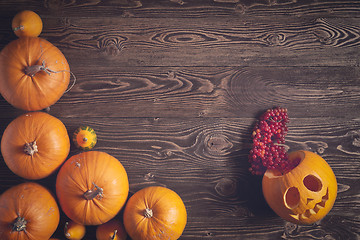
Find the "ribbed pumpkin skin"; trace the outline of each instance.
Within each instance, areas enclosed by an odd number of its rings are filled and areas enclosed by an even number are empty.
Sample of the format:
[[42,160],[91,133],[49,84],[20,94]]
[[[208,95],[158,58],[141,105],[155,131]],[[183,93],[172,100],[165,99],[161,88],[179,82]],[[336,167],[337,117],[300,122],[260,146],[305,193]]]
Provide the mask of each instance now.
[[297,151],[289,153],[289,161],[297,158],[301,159],[299,165],[286,174],[282,175],[278,172],[273,170],[267,170],[263,177],[262,186],[264,197],[269,205],[279,216],[288,221],[297,224],[311,224],[325,217],[332,208],[334,204],[337,194],[337,183],[336,178],[332,170],[326,161],[317,154],[307,151]]
[[[70,79],[69,66],[66,59],[59,49],[44,39],[36,37],[23,37],[16,40],[14,40],[4,47],[0,53],[0,92],[4,99],[14,107],[28,111],[35,111],[43,109],[52,105],[59,100],[68,87]],[[31,77],[25,73],[26,66],[41,65],[44,63],[46,68],[61,72],[47,74],[45,71],[40,71]]]
[[[114,157],[104,152],[96,151],[90,151],[75,155],[66,161],[59,171],[56,182],[56,190],[59,202],[62,209],[67,216],[74,221],[84,225],[98,225],[106,222],[113,218],[120,210],[124,205],[128,195],[129,187],[127,174],[121,163]],[[88,191],[94,189],[95,185],[99,187],[103,190],[103,197],[99,199],[98,197],[88,200],[83,195]]]
[[[59,209],[55,200],[51,193],[47,189],[36,183],[28,182],[13,187],[4,192],[0,197],[0,239],[5,240],[32,240],[49,239],[58,227],[60,216]],[[12,231],[12,225],[19,216],[24,218],[27,222],[26,227],[26,231]]]
[[[123,220],[126,231],[133,240],[144,240],[148,239],[155,240],[176,240],[181,236],[185,227],[187,220],[187,216],[186,209],[182,200],[178,194],[168,188],[155,186],[157,187],[147,187],[135,193],[129,200],[126,205],[124,212]],[[144,212],[147,208],[152,210],[153,216],[151,217],[145,217]]]
[[[18,117],[11,122],[4,131],[1,142],[1,152],[5,162],[9,169],[19,176],[28,179],[40,179],[48,176],[51,174],[64,162],[68,155],[70,150],[70,140],[65,126],[60,120],[44,112],[29,112]],[[29,155],[24,152],[24,144],[36,141],[38,152],[33,154],[33,156]]]

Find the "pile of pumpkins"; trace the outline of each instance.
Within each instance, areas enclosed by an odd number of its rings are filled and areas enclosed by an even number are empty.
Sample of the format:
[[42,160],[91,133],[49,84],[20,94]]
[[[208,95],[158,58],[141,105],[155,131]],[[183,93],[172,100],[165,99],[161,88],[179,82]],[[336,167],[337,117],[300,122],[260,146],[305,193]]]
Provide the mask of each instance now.
[[[42,20],[35,12],[26,10],[19,13],[13,18],[12,27],[15,33],[19,38],[9,43],[0,53],[0,94],[13,106],[27,112],[16,118],[6,127],[1,140],[1,152],[5,162],[11,171],[24,179],[31,180],[10,188],[0,196],[0,239],[34,239],[50,239],[58,227],[60,220],[60,212],[58,204],[69,219],[64,226],[65,237],[69,239],[82,239],[85,235],[86,225],[96,225],[96,240],[125,240],[128,234],[133,240],[149,239],[158,240],[165,239],[174,240],[179,238],[183,232],[187,221],[186,209],[180,196],[172,190],[158,186],[147,187],[137,192],[128,199],[129,185],[127,173],[120,161],[107,153],[92,150],[97,140],[95,131],[89,127],[78,127],[72,138],[75,145],[84,151],[67,159],[70,149],[70,139],[65,125],[57,118],[41,110],[56,103],[69,86],[71,73],[67,60],[59,49],[46,40],[38,37],[42,30]],[[56,196],[36,181],[54,174],[59,169],[56,180]],[[124,208],[123,219],[119,219],[119,211]]]

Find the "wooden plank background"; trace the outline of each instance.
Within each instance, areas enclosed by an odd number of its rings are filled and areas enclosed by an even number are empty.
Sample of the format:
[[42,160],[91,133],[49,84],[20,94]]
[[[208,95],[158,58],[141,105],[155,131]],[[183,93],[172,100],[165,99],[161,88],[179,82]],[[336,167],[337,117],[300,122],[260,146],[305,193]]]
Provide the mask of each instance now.
[[[0,49],[16,37],[11,30],[11,19],[19,11],[27,9],[37,12],[43,19],[44,27],[41,37],[50,41],[64,53],[77,80],[75,86],[50,108],[49,113],[63,121],[70,135],[80,125],[91,125],[98,134],[98,143],[94,149],[107,152],[120,160],[128,172],[131,194],[147,186],[160,185],[174,190],[182,197],[188,212],[188,223],[181,239],[346,239],[360,239],[360,144],[360,1],[273,0],[33,0],[0,0]],[[326,159],[335,172],[339,186],[338,196],[331,212],[321,222],[308,226],[298,226],[284,221],[271,211],[262,197],[260,177],[252,176],[248,171],[247,157],[251,146],[251,131],[256,118],[267,109],[276,106],[288,108],[290,120],[286,144],[293,150],[302,149],[316,152]],[[0,97],[0,127],[1,135],[9,123],[24,112],[14,108]],[[23,180],[12,173],[0,158],[0,193]],[[55,174],[39,182],[54,190]],[[66,217],[62,215],[62,221],[54,237],[63,238],[62,228]],[[94,239],[95,228],[90,226],[85,239]],[[80,152],[72,146],[70,156]]]

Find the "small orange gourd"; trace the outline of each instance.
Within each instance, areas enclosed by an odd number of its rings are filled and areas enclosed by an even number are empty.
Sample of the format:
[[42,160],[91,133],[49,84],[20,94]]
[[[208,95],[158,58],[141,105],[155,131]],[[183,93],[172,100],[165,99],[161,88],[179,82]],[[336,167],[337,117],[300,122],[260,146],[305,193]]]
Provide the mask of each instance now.
[[105,223],[98,226],[96,230],[96,239],[99,240],[124,240],[127,238],[127,234],[124,228],[124,226],[122,222],[116,219],[109,220],[111,221]]
[[264,197],[269,205],[279,216],[288,221],[297,224],[310,224],[320,220],[332,209],[337,195],[337,183],[336,178],[332,170],[325,160],[318,155],[308,151],[297,151],[289,153],[289,161],[298,161],[300,162],[294,169],[282,175],[278,170],[267,170],[263,177],[262,186]]
[[164,187],[154,186],[145,188],[137,192],[130,198],[125,207],[123,218],[124,225],[126,231],[133,240],[147,240],[145,239],[161,240],[165,239],[170,240],[176,240],[181,236],[185,227],[187,220],[187,215],[185,206],[179,195],[173,191]]
[[52,194],[45,188],[37,183],[27,182],[28,183],[23,183],[13,187],[4,192],[0,197],[0,239],[7,240],[30,240],[49,239],[58,227],[60,216],[58,206]]
[[15,34],[19,37],[35,37],[39,36],[42,31],[43,25],[42,21],[39,15],[32,11],[28,10],[25,10],[20,12],[15,15],[12,21],[12,28]]
[[93,148],[97,142],[97,136],[93,128],[92,128],[88,126],[81,126],[75,130],[73,136],[73,141],[76,146],[76,147],[80,148],[84,150],[89,150]]
[[70,240],[80,240],[85,236],[86,230],[85,226],[81,224],[79,224],[75,222],[70,220],[65,223],[64,232],[65,237]]
[[17,108],[28,111],[34,111],[41,110],[50,106],[57,102],[67,89],[70,81],[70,71],[68,63],[65,57],[59,49],[45,39],[34,37],[22,37],[11,42],[4,47],[0,53],[0,93],[8,103]]
[[114,157],[104,152],[96,151],[88,151],[73,156],[65,162],[59,171],[56,181],[56,191],[60,205],[63,211],[71,220],[84,225],[98,225],[106,222],[113,218],[120,210],[124,205],[128,195],[129,187],[127,174],[122,164]]
[[1,152],[5,162],[11,171],[21,177],[34,180],[44,178],[52,174],[64,162],[68,155],[70,150],[70,140],[65,126],[60,120],[44,112],[29,112],[18,117],[11,122],[4,131],[1,142]]

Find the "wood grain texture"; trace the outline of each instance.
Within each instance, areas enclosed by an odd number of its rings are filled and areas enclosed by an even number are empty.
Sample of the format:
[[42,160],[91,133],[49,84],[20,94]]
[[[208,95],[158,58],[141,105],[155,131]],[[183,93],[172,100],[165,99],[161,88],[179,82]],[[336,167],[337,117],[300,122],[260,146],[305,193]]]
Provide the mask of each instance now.
[[[171,117],[256,117],[260,112],[275,106],[286,106],[289,111],[290,117],[358,117],[353,114],[360,111],[359,99],[360,95],[360,72],[358,67],[243,67],[136,67],[132,68],[126,67],[99,66],[94,68],[78,64],[69,58],[71,69],[77,77],[77,81],[74,87],[59,100],[51,109],[65,117],[74,117],[78,116],[89,117],[93,116],[126,117],[152,117],[156,118]],[[14,109],[1,98],[0,111],[15,114],[20,111]],[[89,112],[88,105],[97,106]]]
[[[129,18],[106,18],[102,19],[95,17],[91,18],[45,18],[44,29],[42,36],[61,49],[66,56],[72,56],[71,61],[82,64],[86,66],[97,67],[99,63],[109,66],[115,65],[125,67],[142,66],[285,66],[359,66],[359,60],[357,50],[360,44],[360,18],[338,19],[322,18],[310,19],[287,17],[289,18],[258,19],[246,18],[235,21],[231,18],[204,18],[195,20],[188,18],[181,19],[175,18],[158,19],[154,18],[145,19]],[[4,37],[1,42],[1,47],[5,46],[13,37],[8,27],[2,27],[0,33]]]
[[331,1],[303,0],[71,0],[44,0],[40,1],[34,0],[2,0],[0,3],[0,15],[10,17],[16,12],[25,8],[38,11],[41,15],[56,17],[60,16],[71,17],[79,17],[77,16],[90,17],[96,16],[105,17],[131,17],[142,18],[146,17],[165,18],[171,17],[188,18],[192,18],[233,16],[244,16],[269,18],[269,16],[301,16],[316,17],[320,16],[327,17],[359,17],[360,9],[360,3],[356,0]]
[[[74,56],[73,61],[80,62],[87,66],[94,62],[101,62],[107,65],[130,66],[257,66],[359,66],[359,59],[356,52],[360,44],[360,18],[344,19],[327,19],[323,18],[311,19],[292,18],[268,20],[239,19],[235,21],[231,18],[223,18],[185,19],[168,18],[164,19],[130,19],[108,18],[100,20],[95,18],[88,19],[68,18],[63,21],[49,19],[47,23],[51,24],[42,36],[61,48],[65,55]],[[148,21],[154,22],[149,26]]]
[[[360,2],[356,0],[333,1],[301,0],[59,0],[28,1],[21,0],[1,0],[0,5],[0,49],[16,37],[11,31],[11,19],[19,10],[30,9],[39,13],[44,23],[43,36],[64,53],[77,80],[74,86],[56,104],[45,110],[62,121],[71,135],[79,125],[88,125],[94,128],[98,136],[98,142],[94,150],[107,152],[117,158],[124,165],[129,177],[131,195],[144,187],[158,185],[173,189],[183,198],[188,214],[188,223],[180,240],[208,239],[215,240],[289,239],[360,240],[360,226],[360,103]],[[248,170],[248,156],[251,146],[251,132],[257,118],[267,109],[277,106],[287,107],[290,119],[289,132],[286,138],[286,146],[289,151],[301,149],[319,153],[333,169],[338,181],[338,194],[334,207],[323,220],[308,226],[298,226],[282,220],[267,205],[262,195],[260,176],[252,176]],[[11,121],[25,112],[13,108],[0,96],[0,137]],[[13,185],[26,181],[10,172],[0,155],[0,194]],[[55,192],[56,173],[38,182]],[[64,240],[63,227],[67,218],[62,212],[60,225],[54,236]],[[87,227],[86,240],[94,240],[96,227]],[[69,157],[80,152],[72,144]]]

